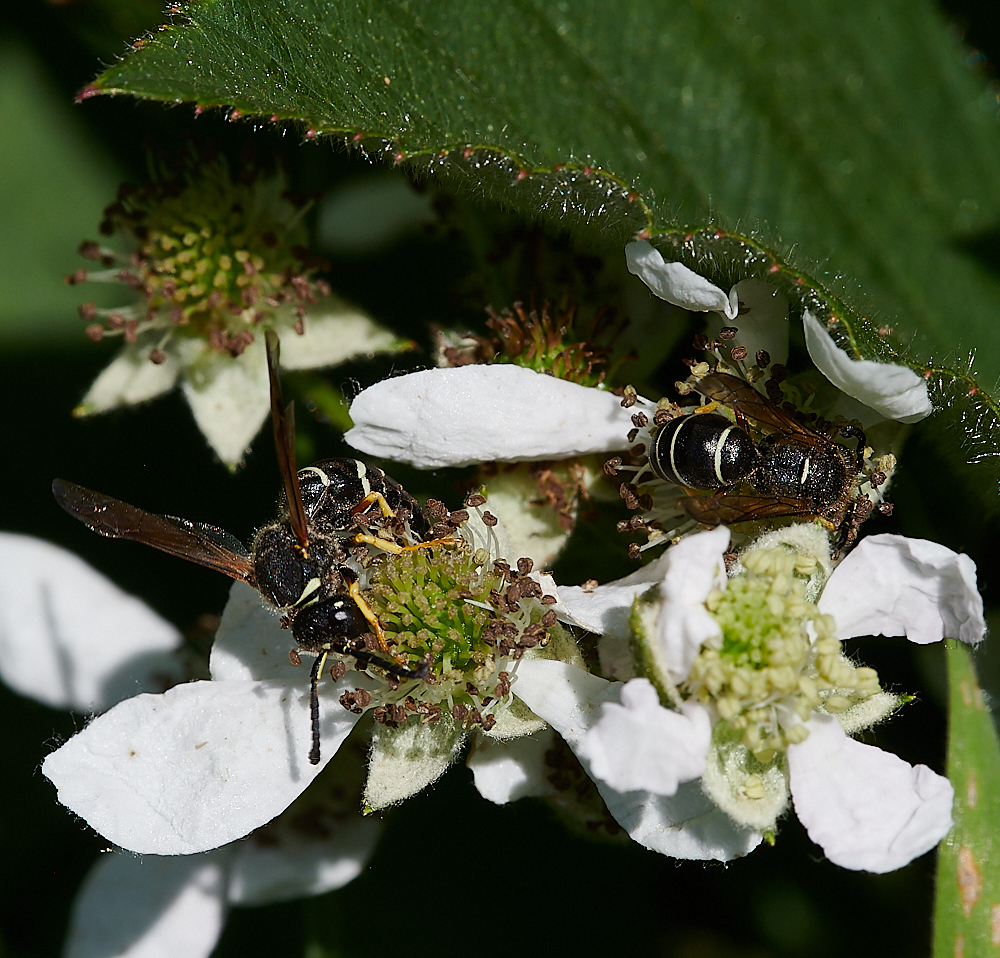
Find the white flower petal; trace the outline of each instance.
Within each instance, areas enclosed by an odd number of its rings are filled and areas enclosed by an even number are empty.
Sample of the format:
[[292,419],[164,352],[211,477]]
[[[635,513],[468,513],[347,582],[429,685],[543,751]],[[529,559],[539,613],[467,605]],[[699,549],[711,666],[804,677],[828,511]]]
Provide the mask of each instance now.
[[763,836],[755,830],[738,826],[703,794],[697,782],[688,782],[681,785],[675,795],[667,797],[645,792],[619,793],[598,781],[598,788],[612,816],[623,826],[634,841],[658,853],[679,859],[729,861],[747,854],[761,842]]
[[627,576],[588,590],[578,586],[558,586],[556,590],[558,603],[553,607],[559,615],[574,625],[584,628],[593,633],[628,639],[631,634],[629,619],[634,599],[662,580],[668,566],[667,558],[672,550],[668,549],[656,559]]
[[593,776],[619,792],[644,791],[667,796],[675,794],[680,783],[699,778],[705,770],[705,762],[711,740],[711,721],[706,709],[696,703],[686,705],[683,712],[670,711],[661,706],[657,692],[647,678],[636,678],[621,687],[621,704],[606,702],[602,705],[600,717],[585,737],[582,750],[587,756]]
[[544,755],[553,747],[554,733],[551,729],[544,729],[536,733],[507,742],[500,742],[479,734],[466,762],[473,773],[475,787],[485,799],[500,805],[526,797],[540,797],[554,794],[556,790],[548,778]]
[[319,895],[343,886],[359,875],[371,857],[382,830],[382,823],[377,816],[362,816],[360,807],[361,795],[366,771],[362,743],[357,735],[346,743],[312,784],[277,818],[242,841],[233,844],[228,889],[228,901],[235,905],[259,905]]
[[931,541],[886,534],[866,537],[841,563],[830,578],[818,603],[820,611],[835,617],[837,637],[846,638],[862,635],[906,636],[912,643],[927,644],[948,637],[972,644],[982,641],[986,630],[982,598],[977,588],[975,564],[970,558]]
[[410,724],[398,729],[377,725],[373,734],[368,776],[364,793],[364,803],[370,809],[379,810],[401,802],[414,795],[440,778],[456,759],[464,743],[466,735],[464,729],[445,717],[438,722],[423,724]]
[[714,338],[723,326],[735,326],[739,331],[734,344],[743,345],[749,352],[748,364],[752,365],[758,352],[762,350],[768,353],[771,364],[785,364],[788,356],[789,328],[787,298],[778,290],[764,281],[755,279],[746,279],[737,284],[731,293],[739,301],[739,314],[735,318],[729,317],[707,323],[706,334]]
[[622,683],[613,683],[565,662],[535,658],[524,658],[518,664],[512,690],[533,712],[552,726],[583,761],[578,752],[587,733],[600,716],[600,708],[603,702],[617,700]]
[[162,364],[154,364],[149,359],[149,354],[156,342],[146,342],[125,345],[111,362],[98,376],[75,411],[76,415],[89,415],[103,412],[122,405],[140,403],[169,391],[176,383],[180,370],[180,363],[177,357],[171,350]]
[[[762,840],[759,833],[736,825],[704,796],[696,782],[682,783],[674,796],[666,797],[640,791],[618,792],[596,779],[599,791],[613,816],[638,843],[659,853],[679,858],[727,861],[746,854]],[[584,743],[587,733],[600,717],[602,703],[616,700],[623,685],[607,681],[563,662],[524,658],[519,664],[513,691],[537,714],[551,724],[567,743],[590,774],[589,760]]]
[[184,857],[137,856],[118,852],[101,857],[88,874],[74,904],[63,958],[208,958],[220,937],[226,914],[225,893],[225,863],[228,851]]
[[885,417],[905,423],[914,423],[930,415],[933,410],[929,397],[926,382],[913,370],[900,365],[853,359],[840,349],[819,322],[807,310],[802,314],[806,345],[810,356],[817,367],[835,386]]
[[307,666],[293,666],[287,656],[295,644],[291,631],[281,628],[280,619],[274,610],[265,606],[260,593],[245,583],[236,581],[232,586],[210,654],[210,672],[213,681],[280,680],[291,682],[308,681]]
[[666,263],[659,252],[647,240],[630,242],[626,247],[626,258],[629,271],[640,278],[659,298],[692,311],[718,311],[731,320],[738,315],[738,303],[735,292],[728,295],[722,290],[697,273],[678,262]]
[[412,464],[418,468],[431,469],[490,461],[560,459],[627,448],[627,434],[633,427],[629,411],[622,408],[620,399],[607,391],[586,387],[514,365],[501,364],[427,370],[385,380],[363,391],[353,402],[349,413],[356,426],[345,434],[347,442],[365,453]]
[[[163,695],[141,695],[125,701],[98,718],[45,760],[42,771],[58,788],[59,800],[115,844],[140,853],[187,854],[214,848],[241,837],[274,818],[300,794],[324,766],[308,764],[311,739],[308,679],[298,682],[197,682],[177,686]],[[321,740],[324,763],[332,757],[360,717],[345,710],[337,699],[352,686],[348,678],[335,685],[325,681],[320,688]]]
[[143,690],[160,690],[182,678],[181,663],[172,653],[183,641],[179,632],[136,597],[129,595],[74,554],[42,540],[10,533],[0,533],[0,678],[15,691],[56,708],[68,708],[84,712],[104,710],[125,697]]
[[211,350],[199,340],[191,340],[181,345],[186,377],[183,383],[183,392],[198,426],[208,443],[226,465],[235,466],[242,460],[249,445],[267,418],[270,410],[269,385],[263,336],[259,336],[238,358],[220,354]]
[[375,322],[361,310],[331,295],[320,299],[316,304],[309,307],[304,323],[304,332],[301,336],[290,330],[281,333],[281,367],[291,370],[307,369],[340,364],[351,357],[393,351],[402,343],[397,336]]
[[321,823],[314,832],[283,837],[278,845],[259,843],[253,836],[238,846],[232,865],[229,889],[230,904],[247,906],[267,904],[315,896],[343,887],[362,872],[375,849],[382,830],[382,822],[373,816],[363,817],[359,810],[339,820]]
[[949,781],[922,765],[914,766],[891,754],[848,738],[834,717],[816,716],[807,723],[811,733],[803,743],[790,746],[787,753],[791,790],[796,813],[812,840],[822,847],[828,860],[845,868],[881,873],[900,868],[937,845],[952,826],[953,789]]
[[724,526],[689,536],[665,552],[665,572],[660,591],[663,602],[659,617],[657,641],[652,643],[652,651],[675,684],[685,680],[703,642],[721,636],[721,628],[703,605],[712,590],[725,588],[726,579],[724,556],[730,540],[729,530]]

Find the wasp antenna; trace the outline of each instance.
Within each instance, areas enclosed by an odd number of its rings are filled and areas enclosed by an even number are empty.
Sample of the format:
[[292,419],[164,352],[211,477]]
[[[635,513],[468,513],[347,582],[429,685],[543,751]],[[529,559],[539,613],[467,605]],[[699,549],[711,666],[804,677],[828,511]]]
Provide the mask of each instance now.
[[295,433],[293,404],[284,405],[279,374],[280,343],[277,335],[272,329],[266,333],[266,344],[273,428],[279,467],[286,495],[290,524],[300,546],[308,546],[308,526],[298,480],[294,451]]
[[310,677],[310,706],[312,743],[309,755],[309,760],[312,765],[317,765],[320,761],[320,731],[319,716],[318,683],[329,653],[324,651],[317,656],[312,667]]

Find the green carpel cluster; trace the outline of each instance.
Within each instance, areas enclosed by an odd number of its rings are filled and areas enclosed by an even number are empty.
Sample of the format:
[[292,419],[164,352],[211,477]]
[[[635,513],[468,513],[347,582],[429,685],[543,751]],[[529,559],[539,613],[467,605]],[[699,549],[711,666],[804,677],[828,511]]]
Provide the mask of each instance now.
[[[175,169],[165,169],[140,189],[124,183],[115,202],[105,209],[101,233],[123,235],[135,249],[129,256],[88,241],[79,248],[85,258],[103,263],[104,271],[79,270],[67,279],[71,282],[97,281],[122,283],[140,293],[141,303],[116,309],[99,310],[89,303],[79,308],[84,320],[101,319],[87,328],[88,337],[96,341],[107,335],[122,335],[130,343],[148,329],[206,338],[214,349],[239,356],[255,338],[255,329],[280,307],[287,306],[289,324],[302,333],[306,307],[331,291],[325,282],[312,277],[320,264],[301,245],[306,236],[301,221],[306,206],[288,197],[283,177],[246,168],[234,182],[224,158],[203,162],[189,156]],[[164,361],[159,346],[149,354],[154,363]]]
[[840,641],[834,635],[834,621],[805,598],[806,584],[815,567],[815,559],[781,547],[749,551],[742,558],[744,573],[729,579],[725,590],[715,590],[705,604],[721,627],[722,639],[704,644],[691,669],[684,689],[701,703],[713,705],[722,720],[729,723],[758,761],[769,762],[789,745],[803,741],[809,733],[804,724],[814,712],[840,713],[880,691],[877,673],[873,669],[854,666],[842,653]]
[[489,557],[481,550],[474,553],[459,549],[433,547],[427,550],[412,551],[388,557],[375,574],[369,588],[371,605],[382,623],[388,640],[397,653],[407,656],[414,666],[425,660],[431,662],[433,674],[440,679],[458,672],[472,675],[496,656],[495,626],[499,617],[490,605],[490,593],[501,587],[503,576],[483,571]]

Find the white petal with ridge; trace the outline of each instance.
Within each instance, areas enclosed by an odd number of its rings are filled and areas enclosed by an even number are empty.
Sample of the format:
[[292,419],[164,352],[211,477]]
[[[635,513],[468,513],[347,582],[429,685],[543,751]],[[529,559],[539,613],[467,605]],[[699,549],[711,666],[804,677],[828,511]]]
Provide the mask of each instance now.
[[125,344],[111,362],[97,377],[77,407],[77,414],[84,415],[97,414],[120,406],[140,403],[162,394],[173,388],[180,373],[180,362],[173,352],[168,353],[165,362],[156,365],[150,361],[149,354],[154,345],[154,341],[144,340],[144,343]]
[[893,754],[848,738],[835,718],[817,715],[807,723],[811,734],[803,743],[790,746],[787,753],[790,783],[796,815],[830,861],[845,868],[881,873],[898,869],[931,849],[950,831],[953,789],[949,781],[923,765],[913,766]]
[[631,242],[626,247],[626,260],[629,271],[640,278],[656,296],[673,304],[692,311],[718,311],[731,321],[738,316],[738,301],[735,292],[728,294],[699,274],[679,262],[666,262],[660,253],[647,240]]
[[226,465],[235,466],[242,460],[248,447],[268,417],[270,410],[269,386],[264,339],[261,334],[238,358],[212,351],[202,342],[193,340],[184,344],[185,379],[182,388],[198,427],[211,447]]
[[829,580],[818,603],[819,611],[834,616],[838,638],[868,635],[905,636],[917,645],[936,642],[946,637],[973,644],[983,640],[986,630],[982,597],[978,591],[975,563],[969,558],[935,542],[888,534],[868,536],[842,561]]
[[917,373],[905,366],[852,358],[837,345],[815,317],[806,310],[803,314],[803,325],[808,353],[817,367],[838,388],[886,418],[912,424],[925,418],[933,412],[926,383]]
[[158,691],[181,679],[182,665],[173,653],[184,641],[178,630],[139,599],[128,594],[73,553],[37,538],[0,532],[0,678],[14,690],[52,707],[88,712],[105,710],[124,698],[141,691]]
[[406,462],[424,470],[482,462],[557,459],[622,450],[628,446],[627,433],[633,428],[630,411],[622,408],[620,399],[607,391],[583,386],[515,365],[501,364],[427,370],[385,380],[362,391],[349,409],[355,426],[344,436],[348,443],[366,454]]
[[359,718],[339,705],[339,696],[353,687],[349,677],[338,684],[324,683],[320,691],[322,763],[314,767],[308,760],[311,743],[308,676],[300,682],[264,681],[197,682],[177,686],[162,695],[139,695],[112,708],[46,758],[42,772],[58,787],[58,799],[113,843],[138,853],[187,854],[212,849],[241,837],[276,817],[305,789],[339,747]]

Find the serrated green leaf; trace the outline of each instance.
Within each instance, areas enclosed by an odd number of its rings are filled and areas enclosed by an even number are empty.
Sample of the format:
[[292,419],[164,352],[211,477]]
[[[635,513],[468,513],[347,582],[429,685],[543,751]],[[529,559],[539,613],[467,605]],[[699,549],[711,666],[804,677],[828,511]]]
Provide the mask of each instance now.
[[978,681],[970,651],[959,643],[948,642],[949,703],[948,776],[955,788],[954,827],[939,849],[933,955],[937,958],[995,956],[1000,942],[1000,752],[996,728]]
[[[302,123],[305,138],[330,137],[520,211],[587,235],[610,251],[639,232],[650,235],[668,258],[690,261],[720,283],[758,272],[789,289],[793,304],[823,313],[840,344],[858,356],[905,362],[927,375],[935,402],[961,420],[971,459],[997,458],[1000,410],[981,384],[1000,378],[1000,270],[989,254],[1000,219],[1000,143],[995,98],[962,60],[962,50],[928,0],[883,0],[860,7],[820,0],[574,1],[404,0],[397,2],[206,0],[176,9],[174,20],[81,94],[114,93],[227,109],[231,118],[255,116]],[[978,374],[957,358],[962,348],[979,350]],[[884,340],[888,327],[895,331],[897,347]]]
[[[975,233],[995,227],[1000,211],[1000,142],[993,99],[962,63],[960,50],[928,2],[880,2],[852,8],[825,0],[706,0],[653,4],[639,0],[493,3],[465,0],[390,3],[300,0],[263,4],[242,0],[209,0],[186,7],[178,21],[100,77],[92,90],[198,104],[304,122],[312,134],[358,134],[403,157],[427,153],[423,161],[526,210],[588,223],[617,242],[642,224],[644,211],[627,202],[630,189],[640,194],[654,228],[681,223],[762,224],[769,237],[795,244],[804,263],[829,263],[815,273],[835,286],[860,284],[875,304],[919,327],[936,350],[954,349],[957,328],[964,343],[988,347],[1000,283],[967,250]],[[484,154],[462,155],[469,147],[490,148],[510,158],[493,178]],[[1000,371],[1000,349],[982,361],[988,378]],[[579,170],[590,166],[621,181],[598,177],[596,190]],[[563,163],[577,170],[535,175]]]

